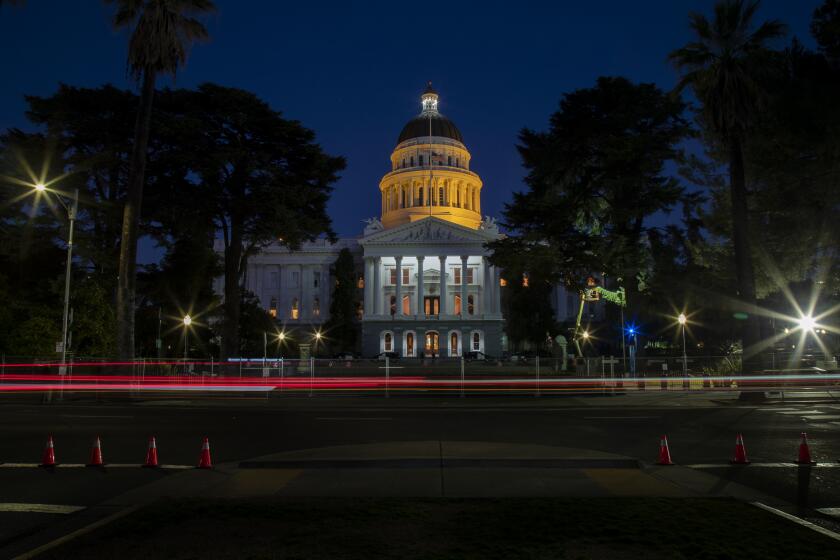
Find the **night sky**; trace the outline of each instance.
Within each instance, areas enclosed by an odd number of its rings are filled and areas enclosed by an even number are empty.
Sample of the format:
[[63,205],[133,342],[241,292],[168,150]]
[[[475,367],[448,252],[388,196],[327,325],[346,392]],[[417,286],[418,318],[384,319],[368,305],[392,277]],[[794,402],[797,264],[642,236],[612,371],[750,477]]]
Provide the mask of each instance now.
[[[314,129],[320,142],[329,153],[346,156],[348,165],[332,196],[330,211],[336,232],[349,237],[360,234],[363,218],[379,214],[378,181],[389,168],[388,158],[403,124],[419,111],[419,95],[429,79],[441,95],[441,111],[458,125],[473,156],[472,167],[483,178],[482,213],[498,216],[513,191],[521,189],[523,172],[514,144],[521,127],[544,128],[562,93],[591,85],[599,75],[624,75],[635,81],[650,81],[670,89],[677,76],[666,60],[667,54],[690,39],[686,17],[691,10],[710,13],[712,0],[457,2],[284,2],[249,0],[217,0],[218,13],[208,21],[212,42],[194,47],[186,68],[177,77],[176,86],[189,88],[206,81],[253,91],[276,109]],[[2,7],[0,14],[0,127],[31,128],[24,117],[23,94],[50,95],[60,82],[91,88],[108,82],[126,88],[135,86],[125,73],[126,36],[110,29],[108,9],[98,0],[29,0],[24,8]],[[764,0],[759,19],[781,18],[807,46],[814,45],[808,31],[811,14],[821,0]],[[155,252],[146,247],[140,258],[153,259]]]

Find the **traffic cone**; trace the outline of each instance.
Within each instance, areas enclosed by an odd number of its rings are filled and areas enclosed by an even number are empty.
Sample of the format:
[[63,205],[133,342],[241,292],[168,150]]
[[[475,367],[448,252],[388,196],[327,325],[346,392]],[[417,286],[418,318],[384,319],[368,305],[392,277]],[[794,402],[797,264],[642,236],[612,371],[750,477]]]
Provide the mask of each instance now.
[[208,469],[212,468],[212,463],[210,453],[209,440],[206,436],[203,441],[198,467],[196,468],[204,469]]
[[99,436],[97,436],[93,443],[91,450],[90,460],[86,466],[91,467],[100,467],[104,466],[101,448],[101,442]]
[[145,462],[143,465],[144,468],[153,468],[159,466],[156,445],[156,441],[154,436],[151,436],[149,439],[147,452]]
[[738,434],[736,437],[734,458],[730,462],[733,464],[741,464],[745,465],[750,463],[747,457],[742,435]]
[[53,437],[50,435],[48,438],[44,451],[41,464],[40,466],[45,467],[53,467],[57,465],[55,457]]
[[808,443],[807,438],[807,434],[803,431],[801,434],[801,440],[798,455],[798,459],[794,462],[801,465],[812,465],[817,463],[812,460]]
[[672,462],[668,445],[667,436],[663,435],[660,441],[659,457],[656,463],[658,465],[672,465],[675,463]]

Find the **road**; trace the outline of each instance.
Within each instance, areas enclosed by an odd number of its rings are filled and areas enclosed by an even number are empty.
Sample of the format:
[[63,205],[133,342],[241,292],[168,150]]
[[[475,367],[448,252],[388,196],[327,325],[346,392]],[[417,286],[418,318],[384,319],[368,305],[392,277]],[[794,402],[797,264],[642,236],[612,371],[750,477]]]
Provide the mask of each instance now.
[[[143,462],[148,436],[155,435],[162,464],[195,465],[203,436],[209,437],[215,463],[237,462],[279,452],[340,445],[438,440],[530,444],[576,448],[629,456],[650,463],[656,459],[660,435],[667,434],[674,462],[684,465],[721,465],[703,469],[792,503],[801,498],[802,470],[795,467],[764,467],[760,464],[792,461],[796,456],[800,432],[807,431],[816,461],[840,464],[840,401],[822,397],[747,406],[731,396],[669,395],[638,397],[487,397],[483,398],[345,397],[301,396],[197,399],[193,396],[128,402],[122,399],[96,401],[87,397],[77,401],[43,404],[34,396],[4,397],[0,405],[0,463],[39,463],[47,435],[54,435],[58,463],[86,463],[93,437],[100,436],[106,463],[135,464]],[[171,472],[126,467],[105,469],[61,468],[54,470],[0,466],[0,503],[91,506],[129,490],[169,476]],[[0,512],[0,548],[66,517],[64,513]],[[840,468],[809,468],[808,506],[815,508],[840,508]],[[753,467],[728,467],[737,432],[743,434]]]

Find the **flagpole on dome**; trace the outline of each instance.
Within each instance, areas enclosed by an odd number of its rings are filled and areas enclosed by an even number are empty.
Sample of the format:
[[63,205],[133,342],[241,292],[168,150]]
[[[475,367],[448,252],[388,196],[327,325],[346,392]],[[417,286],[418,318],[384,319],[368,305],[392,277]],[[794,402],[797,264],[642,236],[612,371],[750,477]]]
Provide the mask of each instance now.
[[[429,160],[430,178],[428,190],[429,202],[429,216],[432,217],[432,202],[434,194],[434,190],[432,184],[433,180],[432,157],[432,114],[433,100],[429,99],[428,121],[429,125]],[[434,92],[431,81],[429,81],[427,87],[426,94]]]

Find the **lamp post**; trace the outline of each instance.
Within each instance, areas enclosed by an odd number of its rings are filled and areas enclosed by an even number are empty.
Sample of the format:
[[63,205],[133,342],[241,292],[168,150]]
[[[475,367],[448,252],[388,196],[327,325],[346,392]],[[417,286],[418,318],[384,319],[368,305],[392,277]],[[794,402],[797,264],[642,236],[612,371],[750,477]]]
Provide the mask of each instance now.
[[188,334],[190,325],[192,321],[191,317],[187,313],[184,317],[182,321],[185,329],[184,334],[184,352],[185,368],[186,366],[186,362],[188,358]]
[[683,358],[683,376],[686,377],[687,375],[687,363],[686,342],[685,331],[687,319],[686,315],[682,312],[678,317],[678,323],[680,324],[682,332]]
[[[62,329],[62,352],[61,365],[59,371],[62,375],[66,373],[66,358],[68,342],[69,310],[70,289],[74,224],[77,218],[79,190],[75,189],[72,198],[68,204],[61,195],[56,194],[56,198],[66,211],[68,215],[69,227],[65,273],[64,302]],[[33,188],[39,193],[46,192],[48,187],[43,183],[36,183]]]

